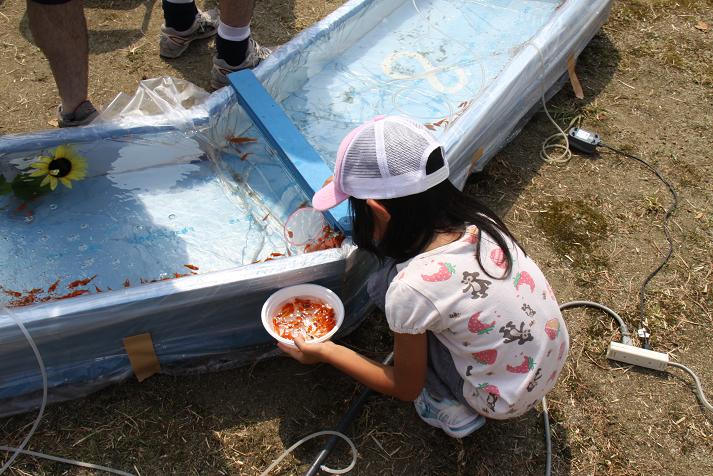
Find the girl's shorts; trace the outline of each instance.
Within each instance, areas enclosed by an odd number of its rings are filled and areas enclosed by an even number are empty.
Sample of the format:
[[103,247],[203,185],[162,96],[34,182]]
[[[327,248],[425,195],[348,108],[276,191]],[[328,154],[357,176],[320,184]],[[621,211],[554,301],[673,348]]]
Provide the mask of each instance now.
[[[428,344],[428,363],[425,387],[436,398],[455,400],[465,405],[469,406],[463,395],[463,388],[464,380],[457,371],[450,352],[445,345],[441,343],[435,335],[430,330],[427,334]],[[368,294],[373,303],[384,313],[385,307],[385,296],[391,282],[397,274],[395,261],[387,259],[378,270],[370,276],[367,285]]]

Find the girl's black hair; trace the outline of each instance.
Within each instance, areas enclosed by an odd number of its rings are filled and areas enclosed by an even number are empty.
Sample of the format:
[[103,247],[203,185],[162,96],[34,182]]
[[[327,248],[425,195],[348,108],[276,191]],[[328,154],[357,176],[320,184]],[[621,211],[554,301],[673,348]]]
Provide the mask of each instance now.
[[[476,251],[477,260],[484,272],[494,279],[503,279],[510,275],[512,268],[512,257],[506,238],[519,245],[502,220],[489,208],[478,200],[460,191],[448,179],[421,193],[398,198],[378,200],[391,214],[391,219],[380,243],[376,244],[373,239],[374,226],[372,211],[364,199],[349,198],[353,230],[353,240],[358,247],[372,252],[380,258],[391,257],[397,262],[403,262],[421,253],[433,240],[438,232],[463,232],[466,225],[475,225],[478,229],[478,237]],[[491,276],[483,266],[480,254],[483,231],[493,238],[506,255],[507,267],[503,275],[499,277]],[[440,147],[431,153],[428,159],[426,169],[428,175],[443,167],[444,159]]]

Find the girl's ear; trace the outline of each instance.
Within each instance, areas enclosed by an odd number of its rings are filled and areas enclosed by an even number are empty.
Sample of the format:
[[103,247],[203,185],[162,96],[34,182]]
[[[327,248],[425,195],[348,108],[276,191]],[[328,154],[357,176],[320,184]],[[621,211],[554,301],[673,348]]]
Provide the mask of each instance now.
[[379,202],[375,200],[371,199],[367,199],[366,203],[371,209],[374,216],[376,220],[381,221],[385,223],[389,222],[391,218],[389,211]]
[[389,223],[391,219],[391,215],[387,209],[378,201],[371,199],[367,199],[366,202],[367,206],[371,209],[374,220],[374,234],[373,239],[378,242],[383,238]]

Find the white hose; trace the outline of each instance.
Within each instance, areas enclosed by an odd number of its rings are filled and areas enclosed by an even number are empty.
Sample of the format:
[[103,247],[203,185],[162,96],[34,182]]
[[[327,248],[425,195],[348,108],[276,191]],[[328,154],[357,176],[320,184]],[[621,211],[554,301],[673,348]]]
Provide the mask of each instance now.
[[0,446],[0,451],[14,451],[16,455],[21,453],[27,455],[45,459],[62,463],[78,466],[90,469],[94,469],[121,476],[135,476],[134,474],[99,465],[72,460],[27,450],[22,450],[18,451],[18,448],[7,447],[5,446]]
[[18,326],[31,347],[37,362],[42,376],[43,390],[42,400],[39,412],[30,430],[19,446],[19,447],[11,449],[13,453],[10,457],[0,469],[1,476],[12,464],[19,455],[24,449],[35,432],[43,416],[47,401],[48,387],[48,382],[46,369],[40,353],[34,341],[24,325],[9,308],[5,308],[9,316]]
[[[527,41],[524,46],[529,45],[536,49],[540,59],[541,79],[540,78],[541,100],[544,111],[550,122],[554,125],[558,132],[548,137],[542,144],[540,154],[541,159],[546,162],[552,164],[562,164],[566,163],[571,159],[572,155],[569,145],[568,135],[565,132],[551,116],[546,105],[545,92],[545,70],[544,57],[539,47],[531,41]],[[581,118],[577,115],[570,123],[567,129],[571,128]],[[549,152],[555,150],[560,150],[559,155],[553,157]],[[552,141],[561,137],[565,143],[557,143]]]
[[14,447],[0,446],[0,451],[12,452],[13,453],[10,457],[0,469],[1,476],[13,463],[20,454],[25,454],[45,459],[92,469],[96,469],[121,476],[136,476],[132,474],[103,466],[58,457],[37,452],[25,450],[25,448],[38,427],[44,413],[46,407],[48,394],[48,378],[46,369],[41,355],[35,342],[22,322],[9,308],[3,308],[20,329],[33,351],[41,373],[43,386],[43,391],[42,400],[38,414],[30,430],[22,442],[19,447]]
[[261,473],[261,476],[267,476],[273,468],[274,468],[288,455],[303,443],[319,436],[328,435],[338,436],[347,442],[351,448],[352,454],[352,461],[348,467],[341,469],[334,469],[330,468],[325,465],[321,466],[322,471],[332,474],[344,474],[352,470],[356,463],[358,454],[356,447],[352,441],[352,440],[342,433],[336,431],[326,430],[313,433],[301,439],[286,450],[275,460],[270,465],[266,470]]

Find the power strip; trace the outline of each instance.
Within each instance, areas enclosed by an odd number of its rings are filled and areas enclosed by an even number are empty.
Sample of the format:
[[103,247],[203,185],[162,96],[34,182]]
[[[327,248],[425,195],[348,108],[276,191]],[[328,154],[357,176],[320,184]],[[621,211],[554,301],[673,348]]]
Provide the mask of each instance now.
[[669,364],[669,358],[668,354],[649,350],[617,342],[610,342],[607,354],[607,358],[613,360],[655,370],[665,371]]

